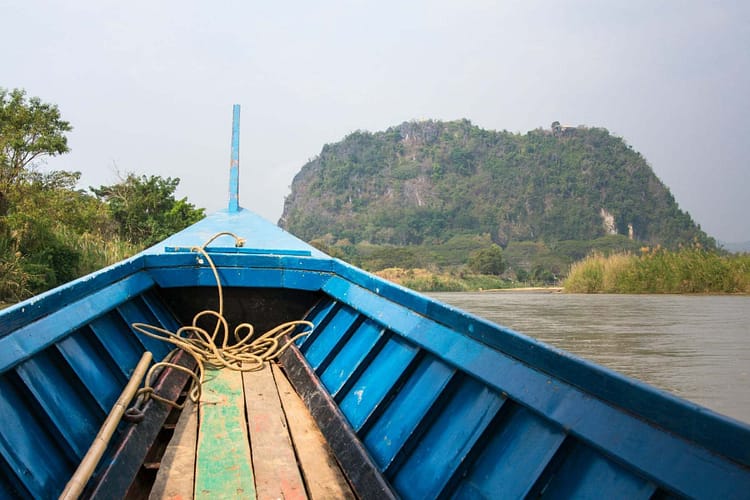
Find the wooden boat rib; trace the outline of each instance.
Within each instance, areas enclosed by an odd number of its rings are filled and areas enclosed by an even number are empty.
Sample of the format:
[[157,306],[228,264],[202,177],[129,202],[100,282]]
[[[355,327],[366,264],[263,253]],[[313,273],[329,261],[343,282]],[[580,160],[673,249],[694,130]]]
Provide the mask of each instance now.
[[[238,205],[217,213],[132,258],[0,312],[0,498],[57,497],[83,457],[144,351],[151,351],[157,360],[166,356],[171,347],[134,331],[131,325],[140,321],[175,331],[201,309],[216,306],[215,278],[203,258],[189,249],[226,230],[246,239],[245,247],[237,247],[223,236],[207,247],[224,287],[226,316],[230,324],[250,321],[261,331],[293,319],[307,319],[315,325],[311,335],[300,340],[281,357],[282,368],[320,428],[355,494],[362,498],[463,498],[582,497],[657,498],[661,497],[748,498],[750,490],[750,426],[741,423],[389,282],[328,256]],[[141,423],[122,422],[85,494],[118,498],[129,491],[172,409],[151,400]],[[166,370],[157,387],[170,400],[178,399],[189,379],[186,375]]]

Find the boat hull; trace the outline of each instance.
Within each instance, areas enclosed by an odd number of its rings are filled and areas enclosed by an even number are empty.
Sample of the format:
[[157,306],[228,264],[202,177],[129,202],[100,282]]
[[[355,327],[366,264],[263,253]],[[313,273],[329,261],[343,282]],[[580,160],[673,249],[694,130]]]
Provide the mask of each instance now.
[[[130,328],[133,322],[149,323],[174,331],[200,309],[217,307],[215,275],[201,256],[189,250],[219,231],[232,231],[248,240],[246,248],[208,247],[226,294],[228,318],[233,325],[247,320],[262,329],[289,320],[306,318],[316,326],[283,360],[291,380],[306,401],[358,494],[363,497],[401,496],[405,498],[558,496],[623,497],[681,496],[701,498],[743,498],[750,489],[750,427],[502,327],[383,280],[318,251],[247,211],[219,213],[129,260],[0,312],[0,497],[57,497],[82,457],[143,351],[150,350],[157,359],[166,356],[169,347]],[[142,462],[142,453],[116,455],[114,443],[93,481],[116,461]],[[122,423],[117,438],[124,438],[136,424]],[[97,491],[116,492],[104,485]]]

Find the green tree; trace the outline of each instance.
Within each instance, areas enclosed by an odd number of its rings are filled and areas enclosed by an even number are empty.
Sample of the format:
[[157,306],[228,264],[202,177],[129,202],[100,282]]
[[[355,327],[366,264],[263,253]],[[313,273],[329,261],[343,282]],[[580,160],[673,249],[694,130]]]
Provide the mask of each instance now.
[[6,214],[8,209],[7,193],[9,189],[16,185],[30,167],[46,156],[55,156],[69,151],[65,134],[73,129],[67,121],[62,120],[58,106],[42,102],[38,97],[27,98],[24,90],[18,89],[10,91],[0,88],[0,216]]
[[[94,238],[93,234],[101,234],[101,240],[108,241],[112,235],[111,219],[104,205],[93,196],[75,188],[80,175],[76,172],[55,171],[47,173],[32,171],[24,173],[8,193],[8,209],[6,214],[0,218],[0,266],[12,272],[5,276],[0,276],[0,287],[7,291],[0,294],[14,301],[34,293],[38,293],[73,279],[93,269],[89,266],[91,254],[79,245],[79,239],[85,234],[88,239]],[[91,264],[96,269],[108,263],[97,260]],[[97,241],[99,248],[103,241]]]
[[38,172],[34,171],[25,175],[24,181],[15,186],[11,192],[12,212],[7,216],[11,219],[22,213],[39,222],[47,221],[54,226],[64,226],[77,234],[90,233],[100,234],[107,239],[115,233],[115,226],[105,205],[89,192],[76,188],[82,173],[65,171]]
[[502,250],[498,245],[494,244],[490,246],[476,251],[471,254],[468,261],[468,265],[471,270],[476,273],[480,274],[501,275],[505,268],[502,254]]
[[120,237],[136,245],[150,246],[205,217],[204,209],[196,207],[185,199],[176,200],[174,194],[180,180],[176,178],[156,176],[137,176],[130,172],[121,182],[108,186],[101,186],[97,189],[91,188],[95,195],[106,203],[117,225]]
[[522,268],[518,268],[517,270],[516,268],[516,277],[517,281],[521,282],[525,282],[529,280],[530,274],[528,271]]
[[532,278],[535,282],[542,283],[548,285],[555,283],[557,279],[555,274],[553,272],[539,264],[532,269],[531,274]]

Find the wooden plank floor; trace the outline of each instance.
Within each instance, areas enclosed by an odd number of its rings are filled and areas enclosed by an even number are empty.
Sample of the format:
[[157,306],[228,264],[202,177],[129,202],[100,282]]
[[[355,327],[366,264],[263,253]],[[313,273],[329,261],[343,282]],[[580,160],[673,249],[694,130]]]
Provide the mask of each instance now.
[[158,498],[178,500],[192,498],[194,490],[194,479],[198,423],[198,407],[188,398],[176,427],[175,432],[165,453],[161,460],[160,468],[151,490],[150,498]]
[[312,499],[354,499],[355,497],[341,471],[336,460],[325,439],[302,401],[278,366],[274,364],[272,367],[276,382],[276,386],[286,415],[294,417],[287,419],[290,434],[297,452],[300,469],[304,472],[308,495]]
[[306,499],[355,498],[330,449],[309,413],[278,366],[266,364],[263,370],[251,372],[224,370],[208,371],[199,407],[186,406],[165,454],[150,497],[171,499],[206,498]]

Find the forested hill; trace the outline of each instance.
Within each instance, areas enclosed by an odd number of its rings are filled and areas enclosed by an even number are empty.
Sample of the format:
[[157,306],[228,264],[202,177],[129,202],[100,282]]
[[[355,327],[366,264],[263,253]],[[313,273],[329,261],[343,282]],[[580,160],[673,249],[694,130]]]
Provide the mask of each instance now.
[[382,132],[354,132],[338,143],[325,145],[319,156],[304,165],[292,183],[291,194],[287,197],[280,225],[308,241],[317,238],[400,245],[438,244],[460,234],[484,234],[503,247],[513,241],[593,240],[609,234],[632,235],[633,240],[670,247],[697,241],[712,248],[715,244],[677,204],[667,187],[658,179],[642,155],[603,128],[561,127],[556,121],[549,130],[537,129],[524,134],[480,129],[467,120],[447,122],[431,121],[407,122]]

